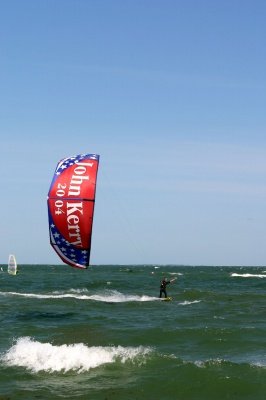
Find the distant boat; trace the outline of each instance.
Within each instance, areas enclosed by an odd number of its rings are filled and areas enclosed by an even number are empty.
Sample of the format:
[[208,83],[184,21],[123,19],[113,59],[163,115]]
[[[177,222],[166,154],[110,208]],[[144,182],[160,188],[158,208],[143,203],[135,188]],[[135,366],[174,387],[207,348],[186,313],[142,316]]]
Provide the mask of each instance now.
[[16,275],[17,273],[17,264],[16,259],[14,255],[9,255],[8,266],[7,272],[12,275]]

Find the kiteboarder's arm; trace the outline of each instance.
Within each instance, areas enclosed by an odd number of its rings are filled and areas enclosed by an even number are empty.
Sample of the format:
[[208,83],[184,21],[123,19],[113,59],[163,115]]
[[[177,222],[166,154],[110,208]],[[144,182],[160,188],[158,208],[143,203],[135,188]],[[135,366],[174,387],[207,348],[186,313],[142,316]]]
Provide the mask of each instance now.
[[176,278],[174,279],[172,279],[165,282],[166,284],[167,285],[173,282]]

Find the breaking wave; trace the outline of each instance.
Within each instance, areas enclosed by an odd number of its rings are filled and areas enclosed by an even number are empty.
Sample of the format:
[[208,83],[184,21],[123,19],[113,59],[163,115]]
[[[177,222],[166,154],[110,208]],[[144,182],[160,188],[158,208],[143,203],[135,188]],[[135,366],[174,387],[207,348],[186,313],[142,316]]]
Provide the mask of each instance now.
[[32,372],[36,373],[42,371],[50,373],[57,372],[65,372],[74,371],[80,373],[85,372],[103,365],[117,362],[122,363],[130,362],[140,364],[145,362],[148,355],[152,352],[151,348],[142,346],[136,347],[108,346],[106,347],[98,346],[89,347],[82,343],[67,345],[65,344],[57,346],[50,343],[43,343],[36,341],[29,337],[23,337],[18,339],[16,343],[1,357],[1,361],[8,366],[23,367]]
[[266,278],[266,275],[260,274],[253,274],[247,273],[243,274],[235,273],[231,273],[231,276],[234,277],[250,278]]

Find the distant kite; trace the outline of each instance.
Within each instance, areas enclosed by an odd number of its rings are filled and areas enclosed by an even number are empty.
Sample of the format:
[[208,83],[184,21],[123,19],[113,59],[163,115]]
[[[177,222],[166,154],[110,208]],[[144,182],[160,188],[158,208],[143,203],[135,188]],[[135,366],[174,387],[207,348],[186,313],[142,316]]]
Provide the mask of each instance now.
[[93,220],[98,166],[99,162],[99,155],[93,154],[83,154],[72,157],[62,159],[57,165],[48,195],[48,209],[49,223],[50,243],[63,262],[71,266],[84,269],[89,266],[91,243]]

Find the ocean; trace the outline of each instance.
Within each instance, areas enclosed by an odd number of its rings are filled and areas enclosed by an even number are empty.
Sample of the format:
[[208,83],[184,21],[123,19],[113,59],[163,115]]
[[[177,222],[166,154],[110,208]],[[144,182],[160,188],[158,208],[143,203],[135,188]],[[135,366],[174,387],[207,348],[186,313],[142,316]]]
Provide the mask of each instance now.
[[[123,400],[239,400],[266,400],[266,267],[221,267],[158,265],[92,266],[87,270],[78,270],[65,265],[20,265],[17,277],[7,274],[5,265],[0,275],[0,400],[62,399]],[[160,281],[164,276],[169,279],[178,278],[166,288],[173,301],[167,302],[158,299]]]

